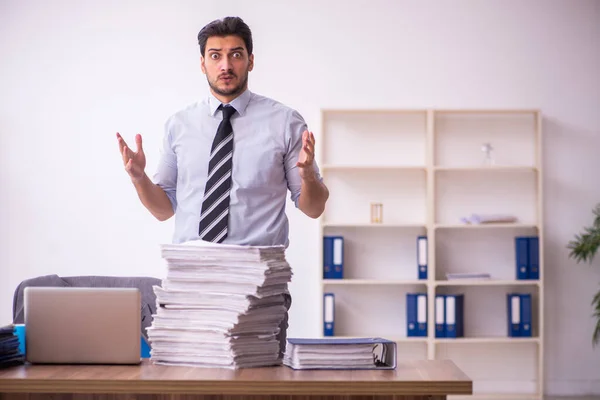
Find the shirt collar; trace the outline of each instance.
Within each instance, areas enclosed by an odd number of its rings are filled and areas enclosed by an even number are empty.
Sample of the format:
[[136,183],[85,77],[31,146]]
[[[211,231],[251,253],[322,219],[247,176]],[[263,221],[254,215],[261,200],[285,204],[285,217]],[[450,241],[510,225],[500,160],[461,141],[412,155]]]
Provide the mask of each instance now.
[[[244,92],[229,103],[231,106],[235,108],[239,115],[244,115],[246,109],[252,96],[252,92],[247,88]],[[211,93],[209,93],[209,105],[210,115],[214,117],[219,107],[222,103]]]

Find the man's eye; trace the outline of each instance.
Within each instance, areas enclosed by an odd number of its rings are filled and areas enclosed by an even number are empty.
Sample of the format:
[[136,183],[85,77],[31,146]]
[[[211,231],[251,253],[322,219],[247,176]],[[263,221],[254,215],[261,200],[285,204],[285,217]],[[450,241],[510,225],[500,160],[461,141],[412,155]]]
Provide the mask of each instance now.
[[209,56],[213,59],[217,59],[218,58],[218,54],[214,53],[213,53]]
[[233,53],[234,58],[239,58],[241,57],[241,53],[237,52],[235,53]]

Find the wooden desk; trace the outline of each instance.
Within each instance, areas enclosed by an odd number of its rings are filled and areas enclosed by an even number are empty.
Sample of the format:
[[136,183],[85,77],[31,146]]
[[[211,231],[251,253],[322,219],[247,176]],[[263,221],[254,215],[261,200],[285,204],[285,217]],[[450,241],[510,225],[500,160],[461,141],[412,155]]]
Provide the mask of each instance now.
[[177,367],[154,365],[147,361],[138,366],[123,366],[27,365],[0,370],[0,400],[36,400],[52,396],[52,400],[131,399],[155,400],[204,399],[210,400],[239,399],[265,400],[328,399],[444,400],[450,394],[472,394],[472,381],[450,361],[420,361],[400,363],[396,370],[358,371],[294,371],[286,366],[235,370]]

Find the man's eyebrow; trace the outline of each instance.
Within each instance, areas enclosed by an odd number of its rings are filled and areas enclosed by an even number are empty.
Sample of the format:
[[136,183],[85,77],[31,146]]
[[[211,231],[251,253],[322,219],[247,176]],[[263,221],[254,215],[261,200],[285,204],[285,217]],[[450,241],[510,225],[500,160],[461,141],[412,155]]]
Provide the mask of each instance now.
[[[241,51],[245,50],[244,47],[240,47],[242,46],[230,49],[230,51]],[[206,51],[222,51],[222,49],[220,48],[210,48]]]

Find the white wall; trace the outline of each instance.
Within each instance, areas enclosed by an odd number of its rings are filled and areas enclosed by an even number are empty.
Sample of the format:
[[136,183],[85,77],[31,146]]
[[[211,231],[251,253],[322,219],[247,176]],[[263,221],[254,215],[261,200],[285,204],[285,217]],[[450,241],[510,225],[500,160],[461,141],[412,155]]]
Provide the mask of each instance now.
[[[157,244],[170,241],[172,224],[156,222],[142,207],[123,169],[114,134],[119,130],[130,142],[137,131],[143,133],[150,172],[155,164],[164,120],[177,109],[203,96],[207,87],[198,65],[197,31],[207,22],[226,15],[241,15],[254,30],[256,66],[251,75],[251,89],[298,108],[319,137],[319,109],[327,107],[376,108],[410,107],[539,108],[545,113],[546,279],[546,389],[553,394],[600,393],[600,355],[590,344],[592,328],[590,301],[600,282],[600,265],[578,266],[569,260],[565,244],[591,220],[591,209],[600,199],[600,187],[594,176],[600,169],[600,2],[591,0],[512,1],[294,1],[162,2],[154,1],[102,2],[80,1],[2,0],[0,10],[0,321],[10,322],[13,290],[21,280],[42,274],[163,275]],[[315,335],[319,333],[317,282],[319,271],[317,224],[290,208],[291,240],[288,257],[296,272],[292,286],[295,298],[291,314],[290,335]]]

